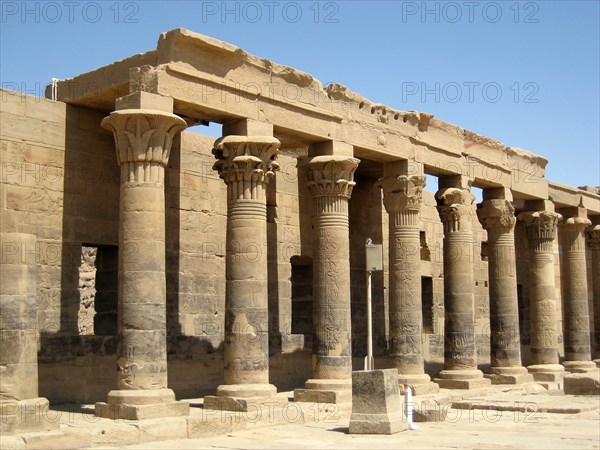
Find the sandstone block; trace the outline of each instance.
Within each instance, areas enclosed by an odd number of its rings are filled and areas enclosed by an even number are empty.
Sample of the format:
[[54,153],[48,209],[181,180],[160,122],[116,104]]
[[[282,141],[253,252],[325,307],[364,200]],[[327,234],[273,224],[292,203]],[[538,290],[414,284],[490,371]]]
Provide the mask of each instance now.
[[407,429],[407,423],[403,419],[403,411],[404,403],[399,392],[396,369],[383,369],[385,370],[362,371],[356,371],[352,373],[352,414],[350,418],[349,430],[350,434],[393,434]]

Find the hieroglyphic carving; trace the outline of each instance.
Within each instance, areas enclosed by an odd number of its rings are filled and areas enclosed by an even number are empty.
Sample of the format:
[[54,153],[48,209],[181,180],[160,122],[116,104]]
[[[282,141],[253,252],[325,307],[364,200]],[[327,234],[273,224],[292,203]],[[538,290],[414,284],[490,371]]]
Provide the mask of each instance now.
[[313,328],[313,378],[347,378],[351,372],[350,283],[348,220],[348,203],[354,184],[353,175],[360,160],[347,156],[329,155],[312,157],[302,163],[306,171],[307,185],[312,195],[315,210],[314,221],[315,238],[313,276],[314,281]]

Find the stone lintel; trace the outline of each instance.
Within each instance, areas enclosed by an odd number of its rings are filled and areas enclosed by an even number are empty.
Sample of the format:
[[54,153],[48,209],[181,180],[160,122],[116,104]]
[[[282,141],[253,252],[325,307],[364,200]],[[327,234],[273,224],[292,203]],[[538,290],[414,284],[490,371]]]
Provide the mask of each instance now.
[[567,208],[559,208],[555,211],[563,216],[565,222],[571,219],[575,219],[575,223],[578,222],[576,219],[583,219],[588,220],[587,213],[587,209],[580,207],[569,207]]
[[333,155],[346,156],[353,157],[354,153],[354,147],[350,144],[340,141],[327,141],[323,142],[315,143],[309,146],[308,152],[308,156],[310,157],[326,155]]
[[465,175],[448,175],[446,176],[440,176],[438,179],[438,185],[440,191],[447,188],[455,188],[459,189],[470,190],[470,189],[474,180]]
[[406,176],[424,176],[424,167],[423,163],[418,162],[414,160],[397,160],[399,161],[387,162],[383,164],[383,178],[405,175]]
[[235,120],[224,123],[222,133],[223,136],[235,135],[244,136],[273,136],[273,125],[266,122],[262,122],[252,119],[243,119],[239,120]]
[[173,112],[173,98],[157,94],[142,91],[138,91],[128,95],[118,98],[115,103],[115,110],[124,110],[135,109],[161,111],[171,113]]
[[553,202],[549,200],[526,200],[524,206],[523,210],[528,211],[544,211],[555,212],[555,207]]
[[483,189],[483,201],[490,200],[502,200],[513,201],[513,195],[511,189],[504,187],[497,188],[493,188]]

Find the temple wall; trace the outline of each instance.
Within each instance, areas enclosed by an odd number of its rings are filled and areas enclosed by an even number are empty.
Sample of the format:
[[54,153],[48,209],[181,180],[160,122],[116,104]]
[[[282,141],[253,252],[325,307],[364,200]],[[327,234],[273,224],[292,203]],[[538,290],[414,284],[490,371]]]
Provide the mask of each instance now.
[[[2,90],[1,126],[2,176],[0,187],[1,230],[36,234],[38,247],[20,251],[36,253],[40,276],[38,281],[39,365],[40,394],[55,403],[77,401],[91,402],[103,400],[114,385],[116,366],[117,255],[119,216],[119,173],[112,136],[100,128],[103,113]],[[179,397],[196,397],[209,394],[223,381],[223,346],[225,299],[226,186],[212,167],[215,159],[211,152],[214,138],[194,133],[196,129],[184,132],[174,144],[165,177],[167,272],[167,312],[169,385]],[[282,148],[278,159],[280,169],[267,191],[267,247],[255,244],[254,255],[268,255],[270,356],[271,380],[281,391],[301,386],[311,373],[312,319],[312,201],[306,186],[305,174],[297,169],[298,158],[306,155],[306,149]],[[384,271],[373,274],[374,351],[378,367],[388,367],[388,217],[374,179],[358,173],[349,206],[353,367],[361,370],[366,352],[366,293],[364,245],[367,237],[384,246]],[[424,191],[421,215],[421,269],[424,305],[423,345],[426,371],[433,376],[442,368],[444,357],[444,290],[442,249],[443,231],[433,194]],[[479,223],[473,206],[473,263],[474,267],[476,332],[479,367],[485,371],[489,366],[489,310],[486,247],[487,235]],[[519,221],[515,232],[524,364],[529,357],[528,253],[523,225]],[[80,331],[82,246],[97,248],[94,327]],[[555,242],[556,299],[561,299],[558,246]],[[559,335],[561,357],[563,353],[561,331]]]

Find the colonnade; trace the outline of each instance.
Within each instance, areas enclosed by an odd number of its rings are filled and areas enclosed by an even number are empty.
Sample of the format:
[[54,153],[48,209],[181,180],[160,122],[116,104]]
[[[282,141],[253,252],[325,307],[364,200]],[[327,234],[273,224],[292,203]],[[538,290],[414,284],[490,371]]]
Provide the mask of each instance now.
[[[588,241],[592,256],[596,348],[600,349],[600,225],[592,226],[583,208],[556,211],[549,200],[525,201],[525,211],[516,216],[510,189],[486,188],[476,213],[488,236],[491,370],[488,378],[478,369],[475,329],[473,230],[474,198],[470,179],[463,176],[440,176],[436,198],[443,227],[445,329],[444,334],[444,368],[433,383],[425,372],[422,342],[422,318],[420,264],[420,212],[425,181],[422,164],[401,161],[384,163],[383,178],[378,182],[389,219],[389,287],[390,361],[398,370],[398,383],[415,387],[416,394],[434,392],[440,387],[466,389],[496,383],[559,382],[565,370],[578,371],[594,367],[591,354],[585,250]],[[119,303],[117,377],[107,402],[96,404],[97,416],[134,419],[189,414],[189,405],[178,401],[167,385],[164,174],[173,141],[186,123],[173,113],[173,99],[140,91],[117,100],[116,109],[101,125],[113,132],[121,174],[120,211]],[[224,381],[207,407],[228,409],[239,408],[241,400],[274,398],[277,389],[269,382],[267,257],[257,261],[239,254],[249,241],[266,244],[266,186],[278,169],[276,158],[280,144],[271,125],[244,118],[224,126],[224,136],[215,143],[216,169],[228,188],[224,369]],[[312,377],[295,394],[296,401],[342,402],[349,399],[352,370],[348,204],[355,184],[354,173],[359,164],[350,145],[333,141],[312,146],[301,166],[306,172],[314,206],[313,221],[313,326]],[[15,321],[18,314],[30,317],[31,292],[21,285],[3,283],[3,347],[22,341],[23,356],[2,354],[2,363],[12,370],[2,377],[2,401],[20,401],[37,398],[37,389],[15,389],[10,377],[28,378],[32,384],[38,369],[28,323],[20,327]],[[529,275],[531,311],[531,366],[523,368],[520,347],[514,230],[517,220],[524,222],[529,248]],[[565,362],[559,365],[553,243],[558,233],[561,250],[562,293],[565,313]],[[4,271],[23,271],[24,279],[32,279],[27,261],[1,265]],[[3,237],[21,243],[34,239],[28,236]]]

